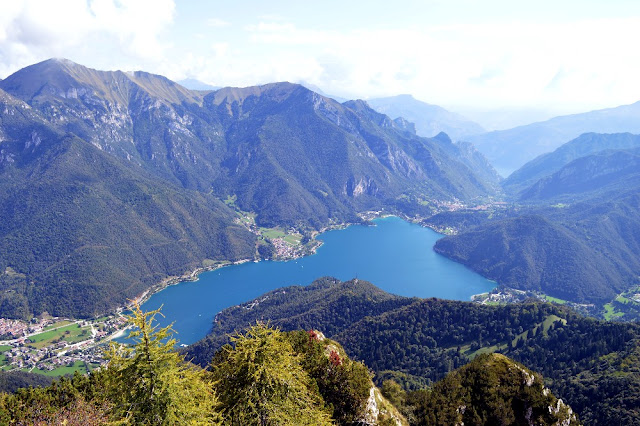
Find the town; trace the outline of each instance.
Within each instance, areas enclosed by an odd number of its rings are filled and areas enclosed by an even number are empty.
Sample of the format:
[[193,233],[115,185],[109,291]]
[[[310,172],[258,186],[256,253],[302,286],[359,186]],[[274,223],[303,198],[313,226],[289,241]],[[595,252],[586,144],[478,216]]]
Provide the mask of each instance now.
[[44,314],[28,322],[11,319],[0,318],[0,368],[4,371],[20,370],[52,376],[59,376],[76,372],[84,373],[88,372],[104,363],[103,352],[106,343],[122,334],[127,325],[127,318],[120,312],[99,318],[87,320],[73,320],[54,317]]

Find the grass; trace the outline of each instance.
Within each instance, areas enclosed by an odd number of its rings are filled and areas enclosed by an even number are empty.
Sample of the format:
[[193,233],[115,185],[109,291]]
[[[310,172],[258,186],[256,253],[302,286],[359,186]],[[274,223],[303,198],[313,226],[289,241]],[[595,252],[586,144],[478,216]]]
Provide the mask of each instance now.
[[261,234],[265,237],[271,239],[279,238],[283,238],[287,235],[284,232],[278,229],[266,228],[262,228],[261,226],[260,230]]
[[70,375],[74,374],[76,371],[82,374],[86,374],[95,368],[98,364],[94,365],[88,364],[83,361],[77,361],[71,366],[66,366],[60,367],[50,371],[44,370],[35,369],[31,372],[35,373],[54,377],[61,376],[69,374]]
[[43,331],[47,331],[55,328],[64,326],[69,324],[73,324],[73,322],[68,320],[62,320],[62,321],[55,323],[44,328]]
[[51,345],[54,341],[58,340],[65,341],[69,343],[73,343],[85,340],[91,337],[90,327],[82,327],[78,324],[74,323],[54,330],[47,331],[30,337],[29,340],[31,341],[30,345],[38,349]]
[[11,346],[7,345],[0,345],[0,366],[4,366],[7,365],[7,360],[5,355],[3,353],[11,349]]
[[567,301],[562,299],[557,298],[547,295],[544,296],[547,301],[562,305],[567,303]]
[[567,320],[559,317],[555,315],[549,315],[544,321],[542,324],[544,337],[545,336],[547,336],[547,333],[552,324],[553,324],[559,321],[564,325],[568,324],[567,323]]
[[468,355],[469,359],[472,360],[479,355],[489,353],[493,353],[499,350],[506,349],[507,345],[505,344],[498,344],[500,345],[496,345],[485,347],[479,348],[479,349],[473,352]]
[[622,295],[618,295],[615,299],[615,301],[625,304],[629,304],[638,305],[638,302],[625,296],[624,294],[620,294]]
[[604,317],[607,321],[620,317],[624,315],[624,313],[620,312],[616,312],[615,308],[614,307],[611,303],[608,303],[604,305],[605,310]]
[[539,333],[541,328],[544,336],[547,336],[547,332],[553,324],[559,321],[565,326],[567,322],[566,320],[555,315],[548,315],[542,323],[537,324],[532,330],[526,330],[518,335],[509,343],[505,342],[490,346],[478,348],[476,351],[470,352],[470,345],[461,346],[461,352],[466,354],[470,359],[474,359],[476,356],[487,353],[493,353],[497,351],[507,349],[509,344],[513,346],[516,346],[519,340],[523,339],[525,342],[529,337],[529,333],[533,331]]
[[286,242],[292,245],[299,245],[302,239],[302,235],[298,234],[289,234],[284,237],[285,242]]

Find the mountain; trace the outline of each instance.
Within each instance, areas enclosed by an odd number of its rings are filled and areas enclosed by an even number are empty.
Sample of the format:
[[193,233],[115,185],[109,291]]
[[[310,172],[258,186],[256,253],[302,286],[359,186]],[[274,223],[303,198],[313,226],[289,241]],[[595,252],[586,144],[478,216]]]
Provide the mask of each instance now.
[[453,142],[446,133],[442,132],[433,137],[433,139],[440,142],[440,146],[444,148],[449,154],[463,163],[481,177],[485,183],[491,186],[495,191],[499,191],[501,187],[502,178],[488,161],[485,156],[478,151],[471,143],[465,142]]
[[619,133],[623,132],[640,133],[640,101],[633,104],[579,114],[561,116],[545,121],[517,127],[509,129],[470,136],[464,139],[474,144],[489,160],[494,167],[506,176],[538,156],[554,150],[564,143],[577,137],[582,134],[591,132],[600,133]]
[[562,299],[583,303],[587,302],[606,303],[625,288],[623,284],[625,280],[607,257],[588,245],[568,229],[540,215],[524,215],[496,222],[490,222],[458,235],[446,237],[438,241],[434,247],[435,251],[468,266],[482,275],[503,285],[518,289],[540,291]]
[[[276,83],[250,88],[225,88],[212,92],[192,91],[164,77],[143,72],[97,71],[63,59],[52,59],[25,68],[0,81],[0,281],[6,290],[0,299],[0,315],[22,317],[46,311],[55,315],[90,316],[118,306],[166,278],[219,262],[255,258],[255,236],[237,222],[237,209],[253,215],[258,226],[293,228],[301,232],[324,229],[329,224],[359,221],[358,212],[383,209],[410,214],[429,215],[429,200],[468,200],[493,194],[496,186],[464,162],[462,152],[440,140],[417,137],[406,122],[377,113],[361,100],[340,104],[293,83]],[[220,200],[235,200],[231,208]]]
[[177,83],[190,90],[207,91],[214,91],[220,89],[220,87],[207,84],[200,81],[196,79],[190,78],[177,81]]
[[220,347],[229,342],[229,336],[235,330],[243,328],[261,318],[284,330],[309,329],[322,325],[321,329],[326,336],[334,336],[346,327],[369,315],[376,315],[412,303],[414,299],[397,296],[384,292],[368,282],[356,280],[342,282],[334,278],[326,277],[317,280],[305,287],[295,286],[275,290],[267,293],[255,300],[224,310],[216,315],[213,333],[196,343],[189,346],[186,350],[188,358],[200,365],[206,366]]
[[460,232],[436,242],[435,250],[506,286],[519,289],[540,291],[579,303],[594,303],[599,307],[638,284],[637,277],[640,272],[640,262],[634,254],[640,247],[637,236],[640,231],[639,199],[640,183],[640,137],[630,134],[599,134],[589,133],[581,136],[550,153],[543,155],[528,163],[505,180],[502,185],[519,204],[496,214],[474,212],[440,215],[429,219],[430,224],[437,227],[456,226]]
[[502,184],[505,191],[515,194],[534,184],[540,179],[556,172],[574,160],[600,151],[618,149],[627,149],[640,147],[640,136],[627,133],[606,134],[586,133],[573,140],[562,145],[553,152],[543,154],[527,163],[504,180]]
[[158,328],[153,318],[160,312],[142,313],[137,305],[131,318],[133,340],[130,345],[112,345],[108,364],[84,376],[64,377],[44,388],[24,388],[11,395],[2,393],[0,403],[2,424],[53,424],[68,425],[143,424],[176,425],[180,424],[237,425],[255,426],[280,424],[301,425],[349,425],[358,424],[407,426],[407,421],[372,382],[369,370],[365,365],[348,357],[338,342],[324,338],[321,332],[301,330],[285,333],[259,323],[235,335],[233,347],[227,346],[216,354],[209,372],[192,364],[175,352],[170,327]]
[[577,419],[571,408],[558,399],[544,386],[542,377],[502,355],[485,354],[446,376],[429,390],[405,392],[394,381],[385,381],[380,390],[373,383],[367,366],[350,358],[338,342],[327,338],[318,330],[284,332],[259,323],[234,334],[232,343],[216,353],[208,371],[191,364],[172,349],[172,341],[166,342],[168,328],[158,329],[152,320],[158,312],[142,313],[136,308],[133,334],[139,337],[131,346],[113,347],[108,365],[93,371],[87,376],[76,375],[42,388],[19,389],[15,394],[2,396],[2,420],[8,424],[110,424],[114,423],[159,424],[263,425],[269,424],[324,425],[445,425],[461,423],[482,425],[505,424],[576,424]]
[[[437,252],[460,262],[501,284],[519,289],[539,290],[564,299],[580,303],[594,303],[599,307],[638,284],[637,278],[640,272],[640,261],[635,254],[640,247],[640,198],[638,188],[637,168],[632,165],[624,179],[610,181],[606,179],[617,174],[605,175],[603,182],[608,184],[600,189],[608,191],[584,194],[572,204],[556,204],[549,206],[544,203],[519,207],[510,211],[506,215],[489,218],[483,213],[479,224],[469,227],[456,235],[448,236],[438,241],[434,247]],[[556,191],[551,184],[547,191]]]
[[256,237],[234,222],[235,215],[221,202],[213,197],[179,188],[157,180],[146,172],[129,168],[128,164],[73,136],[65,136],[57,140],[44,133],[34,133],[36,142],[42,139],[42,143],[29,146],[32,139],[8,145],[15,155],[13,164],[1,165],[0,202],[0,280],[5,290],[1,296],[0,309],[3,316],[24,317],[46,311],[59,316],[93,316],[125,303],[168,276],[179,276],[191,269],[202,267],[204,259],[221,261],[253,258]]
[[615,191],[619,188],[640,188],[640,148],[625,150],[608,150],[581,157],[571,162],[552,174],[542,178],[529,188],[521,192],[520,201],[539,201],[552,199],[567,202],[597,193]]
[[478,124],[458,114],[448,111],[444,108],[417,100],[410,95],[398,95],[398,96],[370,99],[368,101],[369,105],[377,111],[393,118],[401,117],[415,124],[417,133],[422,136],[427,137],[432,137],[441,132],[448,134],[452,139],[457,141],[465,137],[476,134],[485,132],[485,130]]
[[[361,280],[342,281],[326,278],[307,287],[289,287],[278,289],[218,314],[210,335],[205,340],[185,348],[185,356],[204,366],[209,364],[208,356],[201,356],[203,350],[211,354],[224,342],[229,330],[245,328],[260,319],[286,331],[297,328],[327,330],[327,337],[339,341],[352,359],[360,359],[375,372],[377,384],[391,378],[409,389],[423,389],[482,354],[499,352],[546,377],[544,383],[556,395],[568,403],[587,424],[636,424],[640,418],[635,402],[640,394],[640,372],[633,360],[637,358],[640,339],[640,327],[634,323],[615,323],[585,318],[566,308],[548,303],[528,303],[493,306],[467,302],[427,299],[406,298],[390,295]],[[419,390],[406,396],[408,406],[415,405],[424,407],[425,395]],[[498,359],[498,365],[515,365],[498,356],[481,362],[489,373],[492,359]],[[512,376],[504,382],[515,385],[523,371],[514,367]],[[457,384],[441,398],[452,397],[460,391]],[[344,305],[345,300],[357,309],[347,310]],[[488,380],[493,374],[489,374],[478,380]]]
[[328,94],[321,89],[321,88],[316,85],[309,83],[305,81],[298,81],[297,83],[310,90],[327,98],[330,98],[340,103],[343,103],[348,101],[349,99],[329,94]]
[[468,364],[450,373],[432,387],[430,392],[424,394],[426,401],[421,401],[417,406],[418,418],[415,424],[434,425],[472,424],[479,425],[520,424],[532,424],[549,425],[553,424],[574,425],[580,424],[573,410],[560,399],[556,398],[545,386],[542,377],[519,364],[500,354],[485,354],[479,356]]

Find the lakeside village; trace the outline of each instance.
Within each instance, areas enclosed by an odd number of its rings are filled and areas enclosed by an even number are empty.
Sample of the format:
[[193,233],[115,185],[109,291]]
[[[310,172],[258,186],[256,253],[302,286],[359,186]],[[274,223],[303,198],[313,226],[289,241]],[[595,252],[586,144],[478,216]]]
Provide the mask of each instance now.
[[88,372],[104,363],[103,352],[105,344],[122,333],[127,323],[126,317],[119,313],[90,320],[73,320],[54,317],[44,314],[28,322],[17,320],[0,318],[0,368],[4,371],[15,371],[19,370],[53,376],[72,374],[77,371],[81,373]]

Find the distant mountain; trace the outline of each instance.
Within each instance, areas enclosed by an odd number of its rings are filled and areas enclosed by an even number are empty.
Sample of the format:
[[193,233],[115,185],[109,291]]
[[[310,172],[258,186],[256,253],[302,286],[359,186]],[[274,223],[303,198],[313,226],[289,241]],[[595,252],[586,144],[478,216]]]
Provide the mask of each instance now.
[[486,157],[475,148],[472,143],[464,142],[453,142],[449,136],[445,133],[441,132],[432,139],[440,142],[440,146],[444,148],[449,154],[456,158],[478,174],[482,178],[484,182],[490,185],[494,190],[500,190],[502,178],[488,161]]
[[190,90],[207,91],[215,91],[221,88],[218,86],[213,86],[202,82],[196,79],[190,78],[177,81],[177,83]]
[[628,133],[605,134],[591,133],[586,133],[573,140],[562,145],[553,152],[543,154],[527,163],[504,180],[502,184],[506,191],[514,194],[534,184],[540,179],[556,172],[574,160],[604,150],[636,148],[640,146],[640,135],[635,135]]
[[631,188],[640,188],[640,148],[625,150],[608,150],[585,156],[572,161],[551,175],[542,178],[529,188],[521,192],[520,201],[549,200],[555,200],[569,202],[594,194],[611,191],[618,192],[620,188],[624,189]]
[[[484,212],[479,225],[470,227],[455,235],[446,237],[436,242],[435,251],[463,263],[482,274],[510,287],[543,291],[553,296],[581,303],[588,302],[601,306],[622,292],[638,284],[637,278],[640,274],[640,260],[636,254],[640,247],[640,182],[637,176],[636,154],[628,158],[629,168],[598,176],[588,173],[590,164],[597,170],[603,165],[598,158],[584,157],[567,167],[566,181],[560,172],[554,177],[556,184],[542,180],[537,192],[530,195],[550,195],[557,191],[583,191],[580,182],[583,177],[600,190],[581,194],[576,203],[568,204],[521,206],[507,213],[507,217],[488,218]],[[613,155],[614,162],[619,163],[618,155]]]
[[371,99],[367,101],[372,108],[379,112],[387,115],[393,118],[402,117],[416,125],[416,131],[418,135],[426,137],[432,137],[441,132],[448,134],[455,142],[463,138],[472,135],[485,132],[485,130],[478,124],[458,114],[448,111],[444,108],[417,100],[410,95],[399,95],[391,97]]
[[546,121],[517,127],[512,129],[490,132],[467,137],[466,140],[474,144],[480,152],[484,154],[495,168],[506,176],[522,166],[527,162],[542,154],[553,151],[565,142],[573,139],[584,133],[592,132],[601,133],[619,133],[623,132],[640,133],[640,101],[633,104],[579,114],[556,117]]
[[[406,404],[416,416],[440,408],[447,411],[460,390],[465,395],[474,394],[473,387],[489,385],[496,376],[501,377],[505,386],[487,387],[488,393],[476,389],[478,398],[516,409],[516,413],[526,413],[528,409],[510,405],[520,390],[539,401],[542,382],[539,376],[500,356],[480,359],[478,363],[462,367],[481,354],[500,352],[530,369],[545,375],[551,391],[570,405],[587,424],[636,424],[640,419],[634,402],[640,394],[640,372],[630,360],[635,359],[640,336],[638,324],[614,323],[585,318],[566,308],[546,303],[529,303],[494,306],[448,300],[406,298],[390,295],[361,280],[340,281],[326,277],[306,287],[295,286],[278,289],[218,314],[210,335],[204,340],[185,349],[186,358],[205,366],[218,346],[225,343],[228,330],[241,329],[258,321],[266,321],[286,331],[298,328],[324,330],[327,336],[341,343],[351,359],[360,359],[375,372],[377,382],[392,378],[409,389],[419,389],[444,378],[445,382],[433,386],[441,403],[427,411],[424,404],[431,399],[421,391],[407,394]],[[496,396],[507,387],[514,386],[503,399]],[[470,372],[468,386],[458,382]],[[414,419],[411,424],[435,424]],[[532,386],[515,389],[527,382]],[[446,375],[461,367],[452,377]]]
[[22,69],[0,82],[0,281],[7,290],[0,298],[0,316],[25,316],[45,310],[56,315],[91,315],[113,308],[169,276],[179,275],[213,261],[251,259],[255,256],[255,236],[236,223],[237,213],[219,200],[235,199],[235,208],[255,214],[258,226],[294,227],[301,231],[319,230],[335,222],[359,221],[358,212],[377,209],[424,215],[431,213],[430,200],[468,200],[493,193],[496,184],[484,180],[481,166],[469,166],[463,153],[439,140],[416,137],[408,123],[377,113],[360,100],[340,104],[293,83],[275,83],[257,87],[220,89],[214,92],[192,91],[162,76],[139,72],[100,72],[66,60],[53,59]]
[[435,248],[439,253],[463,263],[487,277],[509,287],[538,290],[565,299],[577,302],[589,302],[601,306],[638,283],[636,278],[640,273],[640,261],[634,253],[640,248],[640,197],[640,137],[629,134],[600,135],[586,134],[527,164],[503,182],[505,189],[522,204],[495,215],[488,215],[483,212],[467,212],[428,219],[435,226],[457,226],[461,233],[437,241]]
[[303,81],[298,81],[297,84],[299,84],[306,88],[327,98],[330,98],[340,103],[343,103],[349,101],[350,99],[345,98],[325,93],[321,88],[316,85]]

